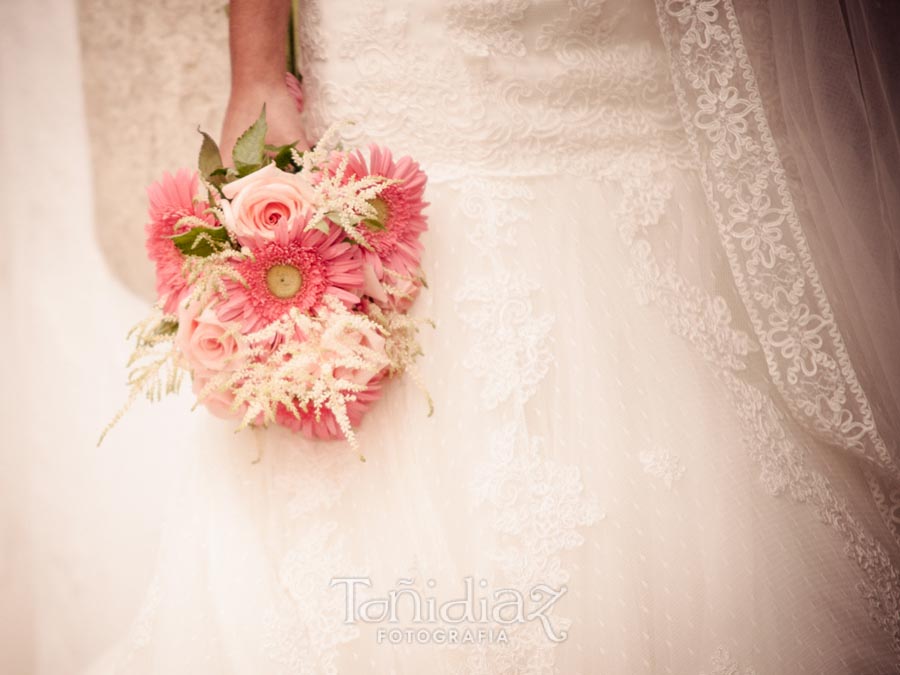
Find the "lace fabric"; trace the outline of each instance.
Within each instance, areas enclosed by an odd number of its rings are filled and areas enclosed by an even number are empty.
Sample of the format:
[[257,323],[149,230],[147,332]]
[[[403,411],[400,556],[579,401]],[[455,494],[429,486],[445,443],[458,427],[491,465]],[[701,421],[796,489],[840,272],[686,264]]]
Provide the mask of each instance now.
[[[873,583],[866,592],[876,621],[893,636],[895,648],[900,647],[900,623],[896,619],[900,597],[873,589],[897,587],[898,572],[890,561],[897,552],[897,530],[894,521],[899,465],[877,428],[870,403],[859,382],[812,257],[791,192],[791,187],[770,127],[734,8],[729,0],[697,2],[657,1],[661,28],[671,53],[673,77],[687,134],[699,159],[701,179],[716,219],[735,283],[765,356],[771,380],[794,417],[815,434],[865,460],[863,472],[893,541],[886,550],[866,535],[846,513],[836,519],[827,505],[839,502],[820,475],[815,482],[827,491],[817,497],[823,518],[842,528],[850,546],[861,535],[878,564],[859,560]],[[769,420],[776,419],[775,407],[767,401]],[[776,442],[771,435],[760,444],[761,449]]]
[[[350,120],[357,124],[347,132],[348,143],[371,137],[412,154],[428,165],[433,179],[464,176],[475,171],[497,175],[535,175],[563,173],[597,176],[613,175],[634,158],[663,164],[681,156],[685,151],[666,79],[666,58],[660,47],[641,35],[645,24],[654,20],[647,8],[626,11],[625,2],[558,2],[535,8],[530,1],[484,3],[472,0],[461,0],[437,6],[366,3],[350,21],[338,20],[339,7],[309,2],[300,3],[307,91],[312,102],[308,121],[315,135],[335,121]],[[527,9],[547,16],[544,22],[524,21]],[[440,31],[443,25],[448,27],[446,39]]]
[[772,379],[795,414],[826,439],[865,458],[896,480],[900,470],[877,430],[867,398],[860,387],[803,234],[777,148],[774,143],[733,7],[729,1],[705,0],[698,2],[674,0],[658,4],[663,35],[669,40],[674,82],[688,135],[701,163],[701,175],[708,198],[714,205],[722,240],[742,299],[764,351]]
[[156,4],[112,2],[108,0],[75,0],[81,37],[80,57],[83,64],[84,107],[91,144],[95,227],[94,232],[106,260],[119,279],[150,302],[155,299],[152,269],[142,259],[146,213],[146,187],[179,162],[187,166],[193,165],[198,147],[197,126],[216,134],[220,128],[228,93],[228,64],[226,3],[215,0],[166,0]]
[[[788,488],[798,501],[811,502],[856,551],[861,537],[869,553],[856,558],[869,579],[868,596],[873,617],[900,645],[894,615],[900,596],[873,590],[896,587],[897,572],[886,549],[852,517],[824,474],[804,468],[806,450],[778,408],[784,402],[791,416],[820,437],[863,458],[893,484],[899,471],[876,427],[868,401],[859,384],[809,252],[731,3],[718,0],[658,1],[656,7],[664,49],[649,36],[647,14],[633,4],[626,8],[613,2],[555,3],[559,14],[545,23],[526,19],[553,3],[505,2],[453,2],[445,9],[451,47],[427,50],[406,36],[410,15],[373,4],[364,25],[381,27],[391,39],[367,46],[367,55],[388,68],[351,70],[331,61],[311,69],[312,125],[353,116],[361,97],[368,105],[352,138],[395,138],[436,168],[436,176],[455,176],[454,163],[471,172],[506,175],[574,174],[621,181],[628,195],[621,207],[619,228],[634,257],[632,273],[642,300],[664,304],[671,329],[693,342],[727,384],[742,415],[749,451],[761,464],[763,480],[774,495]],[[714,271],[725,294],[706,291],[680,274],[671,253],[677,241],[659,258],[645,231],[663,220],[672,187],[665,174],[671,168],[696,170],[718,230],[727,268]],[[535,351],[513,323],[495,345],[486,339],[477,364],[490,369],[510,367],[505,383],[526,375],[515,359],[515,347]],[[358,45],[362,35],[330,25],[327,40]],[[671,484],[678,472],[645,454],[645,466]],[[893,521],[876,476],[868,474],[889,528]],[[476,278],[459,295],[471,297],[492,287]],[[494,288],[520,287],[527,294],[523,279],[503,278]],[[467,145],[446,147],[439,139],[468,138]],[[765,367],[773,389],[753,381]],[[313,44],[318,23],[314,20],[305,27]],[[415,86],[408,93],[394,84],[397,79]],[[340,55],[357,58],[352,48],[338,49]],[[451,102],[432,109],[426,103]],[[493,407],[497,393],[484,402]],[[671,68],[671,84],[663,69]]]

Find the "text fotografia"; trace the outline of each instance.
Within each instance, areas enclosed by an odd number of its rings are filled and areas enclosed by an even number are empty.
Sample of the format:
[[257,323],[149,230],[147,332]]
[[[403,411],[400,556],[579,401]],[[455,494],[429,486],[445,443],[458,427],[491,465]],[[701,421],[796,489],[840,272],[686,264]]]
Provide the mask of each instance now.
[[[370,577],[332,577],[330,587],[344,589],[345,623],[387,624],[376,631],[377,642],[456,644],[491,642],[503,643],[508,641],[507,630],[513,626],[537,622],[549,641],[560,643],[567,638],[567,631],[553,626],[550,614],[553,607],[567,591],[566,586],[556,589],[544,584],[535,585],[524,593],[517,589],[505,588],[487,592],[487,580],[481,579],[476,583],[473,577],[464,577],[462,597],[440,602],[433,596],[414,587],[415,579],[399,579],[396,588],[388,591],[384,597],[364,598],[365,590],[372,587]],[[433,590],[437,583],[430,578],[425,585]]]

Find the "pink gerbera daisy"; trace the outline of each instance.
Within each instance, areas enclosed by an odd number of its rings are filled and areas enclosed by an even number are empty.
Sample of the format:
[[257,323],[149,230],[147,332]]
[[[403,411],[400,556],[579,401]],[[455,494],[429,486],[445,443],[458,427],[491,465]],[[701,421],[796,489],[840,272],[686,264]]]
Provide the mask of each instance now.
[[358,150],[349,156],[347,173],[358,178],[374,175],[401,181],[384,188],[373,202],[384,229],[364,228],[364,235],[373,250],[364,252],[366,263],[371,264],[379,281],[384,277],[384,267],[406,276],[418,276],[420,258],[423,247],[419,236],[428,228],[422,211],[428,205],[423,199],[427,176],[409,156],[394,162],[390,150],[371,143],[369,147],[369,162]]
[[307,230],[303,227],[288,227],[286,223],[278,232],[275,240],[254,249],[252,257],[233,262],[233,266],[247,284],[232,280],[225,280],[226,298],[215,309],[222,322],[236,321],[240,323],[242,332],[249,333],[260,329],[277,320],[294,307],[305,313],[314,314],[326,295],[331,295],[350,307],[357,303],[363,282],[362,261],[358,247],[345,241],[342,230],[335,227],[327,234],[315,229]]
[[211,226],[216,224],[215,219],[205,212],[209,206],[206,201],[196,199],[199,183],[198,173],[183,169],[174,174],[164,173],[162,179],[148,186],[149,210],[150,221],[145,228],[147,237],[146,246],[150,258],[155,264],[157,294],[165,312],[173,314],[187,291],[187,284],[182,274],[183,256],[170,238],[174,235],[190,229],[192,225],[177,226],[178,221],[185,216],[194,216],[203,220]]

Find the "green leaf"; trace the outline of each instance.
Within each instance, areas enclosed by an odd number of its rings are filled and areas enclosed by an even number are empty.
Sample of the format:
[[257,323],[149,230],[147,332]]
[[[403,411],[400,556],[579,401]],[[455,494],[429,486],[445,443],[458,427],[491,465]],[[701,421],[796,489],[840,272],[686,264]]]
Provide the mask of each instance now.
[[181,234],[173,236],[172,240],[178,249],[185,255],[191,255],[201,257],[205,257],[223,250],[231,244],[225,227],[214,228],[197,226]]
[[272,154],[273,160],[277,167],[283,171],[293,170],[297,168],[293,161],[292,151],[295,147],[297,142],[276,147],[272,146],[266,146]]
[[216,176],[225,175],[218,172],[224,171],[223,163],[219,149],[216,143],[209,135],[198,129],[203,138],[198,159],[198,167],[203,179],[216,185]]
[[267,131],[266,110],[264,103],[260,116],[239,138],[235,144],[232,155],[233,162],[239,176],[247,175],[261,168],[265,161],[265,139]]
[[243,177],[262,169],[264,165],[261,163],[257,164],[248,164],[242,165],[240,169],[235,172],[235,177],[238,178]]

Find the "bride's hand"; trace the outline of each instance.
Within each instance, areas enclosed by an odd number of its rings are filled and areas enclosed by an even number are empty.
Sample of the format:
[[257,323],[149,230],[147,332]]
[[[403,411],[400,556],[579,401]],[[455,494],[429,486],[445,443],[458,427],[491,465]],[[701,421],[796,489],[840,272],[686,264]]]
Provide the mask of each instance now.
[[296,142],[298,150],[307,150],[309,146],[301,121],[295,100],[285,83],[281,81],[266,85],[254,85],[248,88],[233,90],[227,107],[222,130],[220,148],[225,165],[231,165],[231,151],[238,137],[258,118],[264,102],[266,106],[266,118],[268,129],[265,142],[274,145],[283,145]]
[[296,142],[299,150],[303,151],[309,148],[295,100],[285,82],[285,66],[287,58],[287,37],[291,6],[289,0],[232,0],[229,4],[229,41],[231,61],[231,93],[220,137],[220,148],[224,162],[229,166],[232,162],[232,149],[239,136],[257,119],[264,103],[266,107],[267,132],[266,143],[273,145],[284,145]]

